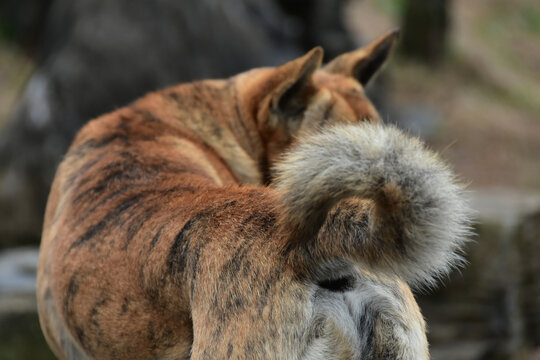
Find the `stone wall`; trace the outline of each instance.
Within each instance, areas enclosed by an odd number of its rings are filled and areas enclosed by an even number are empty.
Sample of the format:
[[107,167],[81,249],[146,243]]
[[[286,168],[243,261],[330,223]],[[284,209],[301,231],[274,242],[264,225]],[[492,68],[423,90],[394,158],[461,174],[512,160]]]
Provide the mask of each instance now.
[[419,302],[429,327],[429,337],[433,360],[484,360],[533,359],[531,351],[540,351],[539,335],[540,331],[540,246],[540,194],[493,190],[472,193],[473,207],[479,211],[475,229],[476,235],[466,250],[467,266],[459,271],[454,271],[449,279],[436,291],[419,296]]

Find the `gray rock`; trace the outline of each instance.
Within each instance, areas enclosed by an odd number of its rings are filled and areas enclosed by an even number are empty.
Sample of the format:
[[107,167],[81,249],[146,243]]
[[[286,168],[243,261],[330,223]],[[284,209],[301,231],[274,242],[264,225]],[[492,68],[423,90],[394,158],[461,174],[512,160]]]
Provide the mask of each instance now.
[[440,113],[438,113],[435,109],[422,105],[410,105],[408,106],[404,106],[394,110],[392,118],[396,121],[397,125],[403,129],[407,130],[411,134],[427,140],[435,134],[441,125],[443,119]]
[[[540,244],[540,193],[505,189],[490,189],[470,192],[472,207],[477,210],[476,236],[466,249],[467,267],[454,272],[441,288],[419,297],[419,303],[429,325],[428,335],[434,360],[456,360],[511,359],[518,354],[540,346]],[[533,209],[537,210],[535,215],[528,215]]]
[[11,313],[18,313],[22,312],[35,311],[36,307],[35,297],[36,285],[36,276],[38,257],[38,248],[14,248],[0,252],[0,316]]
[[540,356],[540,210],[525,217],[519,225],[515,235],[515,239],[518,249],[521,273],[519,284],[520,295],[519,299],[521,312],[523,317],[522,323],[525,343],[529,346],[538,348]]

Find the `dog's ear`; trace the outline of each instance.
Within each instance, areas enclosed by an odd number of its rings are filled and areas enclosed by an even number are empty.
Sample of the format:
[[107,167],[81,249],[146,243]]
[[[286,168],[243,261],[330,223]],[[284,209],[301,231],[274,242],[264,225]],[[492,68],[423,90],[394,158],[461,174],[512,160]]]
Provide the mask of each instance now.
[[271,103],[271,111],[287,117],[296,116],[302,113],[305,108],[306,108],[313,91],[312,84],[312,74],[320,67],[323,56],[323,51],[321,47],[316,47],[303,56],[289,62],[275,69],[274,77],[274,81],[277,80],[279,85],[274,88]]
[[399,36],[399,30],[393,30],[377,39],[361,49],[343,54],[339,56],[327,64],[324,68],[326,72],[353,77],[358,80],[361,84],[365,86],[383,66],[386,62]]

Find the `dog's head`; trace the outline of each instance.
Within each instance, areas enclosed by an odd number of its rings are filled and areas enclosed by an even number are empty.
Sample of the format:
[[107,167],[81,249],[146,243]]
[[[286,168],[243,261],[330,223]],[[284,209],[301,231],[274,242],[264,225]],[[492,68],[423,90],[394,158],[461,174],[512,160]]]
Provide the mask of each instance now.
[[275,68],[266,68],[253,70],[238,76],[240,98],[246,112],[256,124],[266,149],[266,161],[269,169],[280,154],[302,133],[313,132],[330,125],[367,121],[380,122],[380,115],[366,95],[364,88],[374,77],[386,62],[396,42],[398,31],[392,31],[360,49],[340,55],[322,67],[323,52],[322,48],[316,47],[303,56]]

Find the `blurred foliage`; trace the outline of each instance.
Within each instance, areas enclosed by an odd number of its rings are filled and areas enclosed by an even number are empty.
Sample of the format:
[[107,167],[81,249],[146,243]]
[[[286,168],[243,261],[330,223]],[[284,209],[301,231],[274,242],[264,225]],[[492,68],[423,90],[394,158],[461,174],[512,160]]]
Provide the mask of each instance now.
[[15,37],[15,29],[13,25],[13,24],[8,21],[4,20],[0,20],[0,37],[3,39],[9,40],[13,40]]
[[[17,102],[24,85],[28,80],[31,75],[34,68],[34,64],[31,60],[17,44],[4,37],[2,32],[0,35],[0,132],[8,120]],[[0,21],[0,27],[4,24]]]
[[521,19],[525,25],[528,30],[536,34],[540,34],[540,10],[538,6],[535,7],[531,4],[528,4],[521,6],[518,13]]
[[540,80],[537,69],[540,62],[540,47],[534,45],[540,41],[540,2],[526,0],[514,3],[503,1],[494,1],[492,6],[487,7],[474,27],[480,38],[492,53],[491,63],[506,67],[505,71],[510,71],[519,75],[520,79],[507,86],[499,86],[499,94],[504,95],[499,99],[536,115],[540,113],[540,102],[538,102],[538,80]]
[[386,13],[389,14],[397,19],[403,14],[405,8],[406,2],[406,0],[381,0],[376,4],[378,4],[381,10]]
[[41,37],[47,14],[53,0],[0,0],[0,35],[6,39],[16,42],[21,45],[30,52],[34,51]]
[[55,359],[44,338],[41,331],[38,318],[36,313],[25,313],[21,314],[16,314],[4,315],[0,317],[0,358],[3,360],[44,360]]
[[403,33],[400,46],[402,53],[406,56],[425,63],[431,66],[438,64],[445,58],[447,46],[448,34],[450,26],[450,12],[451,0],[407,0],[402,15],[401,25]]

